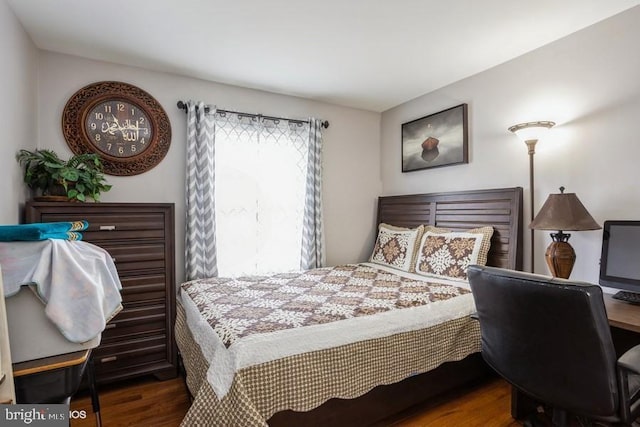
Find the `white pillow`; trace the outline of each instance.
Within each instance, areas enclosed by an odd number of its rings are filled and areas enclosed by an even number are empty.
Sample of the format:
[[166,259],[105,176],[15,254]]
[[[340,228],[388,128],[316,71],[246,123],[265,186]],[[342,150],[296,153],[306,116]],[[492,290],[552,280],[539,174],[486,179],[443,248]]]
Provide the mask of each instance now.
[[423,230],[423,225],[413,229],[398,227],[382,223],[378,226],[378,234],[370,261],[371,262],[391,267],[405,271],[413,271],[415,263],[416,247],[420,240]]

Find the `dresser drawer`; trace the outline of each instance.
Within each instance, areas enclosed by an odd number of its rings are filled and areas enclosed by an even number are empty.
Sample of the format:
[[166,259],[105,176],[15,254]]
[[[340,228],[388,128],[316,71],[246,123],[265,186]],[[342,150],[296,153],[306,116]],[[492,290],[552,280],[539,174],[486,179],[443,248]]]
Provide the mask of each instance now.
[[129,272],[156,269],[164,269],[166,260],[165,249],[165,245],[161,242],[156,243],[142,244],[101,244],[100,246],[109,252],[121,277]]
[[99,242],[113,240],[134,239],[149,239],[151,238],[160,239],[164,238],[165,228],[165,216],[160,213],[152,213],[136,214],[126,213],[121,215],[93,213],[43,213],[40,222],[50,222],[84,220],[88,221],[89,225],[88,229],[82,232],[83,236],[83,240],[91,242]]
[[138,366],[156,362],[160,362],[167,359],[167,339],[165,334],[146,338],[112,343],[104,343],[94,350],[93,355],[93,359],[96,369],[97,375],[124,369],[133,369]]
[[164,300],[166,297],[166,276],[163,274],[159,274],[155,275],[147,275],[122,277],[120,278],[122,286],[121,295],[124,304],[155,300]]
[[159,335],[163,334],[167,326],[166,307],[164,303],[151,305],[132,307],[126,307],[108,323],[102,334],[102,341],[103,345],[110,342],[115,341],[129,340],[139,336]]

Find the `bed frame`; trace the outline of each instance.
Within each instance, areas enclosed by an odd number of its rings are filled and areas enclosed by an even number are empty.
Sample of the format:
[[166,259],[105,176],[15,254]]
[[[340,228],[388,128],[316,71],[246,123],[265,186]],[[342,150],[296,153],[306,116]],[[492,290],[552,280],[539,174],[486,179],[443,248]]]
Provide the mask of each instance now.
[[[494,226],[487,265],[518,270],[522,269],[523,250],[522,239],[522,209],[523,193],[521,187],[442,193],[379,197],[378,202],[377,222],[407,227],[415,227],[421,224],[430,225],[461,231],[484,226]],[[360,426],[383,425],[395,415],[430,398],[487,376],[490,372],[478,352],[458,362],[445,363],[436,369],[426,373],[410,377],[398,383],[378,386],[363,396],[353,399],[331,399],[319,407],[307,412],[283,411],[275,414],[269,421],[271,427],[290,426]]]
[[493,226],[494,232],[488,257],[487,265],[518,270],[522,269],[523,250],[522,237],[522,187],[500,189],[411,195],[380,197],[378,203],[377,224],[384,223],[406,227],[416,227],[421,224],[461,231],[484,226]]

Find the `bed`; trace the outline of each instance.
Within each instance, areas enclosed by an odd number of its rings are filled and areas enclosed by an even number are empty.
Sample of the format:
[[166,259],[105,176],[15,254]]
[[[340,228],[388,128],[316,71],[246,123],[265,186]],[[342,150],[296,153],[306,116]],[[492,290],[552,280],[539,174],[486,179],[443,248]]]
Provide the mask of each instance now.
[[[470,292],[461,280],[417,277],[415,271],[395,272],[393,268],[375,263],[361,263],[264,278],[246,278],[233,281],[215,278],[183,283],[176,318],[176,338],[185,368],[187,385],[194,399],[182,425],[259,426],[371,425],[430,397],[485,375],[487,370],[480,358],[479,327],[469,316],[473,308]],[[488,265],[516,269],[522,268],[522,188],[379,197],[377,223],[416,229],[424,226],[437,227],[458,233],[480,228],[492,228],[491,245],[486,256]],[[385,289],[391,293],[392,285],[398,288],[393,305],[408,310],[385,309]],[[285,322],[265,321],[282,315],[280,307],[288,308]],[[324,302],[315,305],[314,312],[307,305],[296,307],[300,300]],[[261,321],[251,320],[262,310]],[[430,238],[439,231],[430,228]]]

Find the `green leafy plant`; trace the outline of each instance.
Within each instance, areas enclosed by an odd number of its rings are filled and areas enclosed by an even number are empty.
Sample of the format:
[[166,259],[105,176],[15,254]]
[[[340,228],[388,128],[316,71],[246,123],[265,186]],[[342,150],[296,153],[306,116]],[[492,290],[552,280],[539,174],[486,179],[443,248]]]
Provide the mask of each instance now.
[[75,155],[67,160],[62,160],[53,150],[42,149],[34,151],[20,150],[16,155],[16,159],[24,169],[24,182],[32,189],[44,196],[59,194],[56,188],[62,188],[62,194],[71,200],[86,201],[87,197],[99,202],[101,193],[111,190],[111,185],[107,184],[103,172],[103,166],[97,154],[89,153]]

